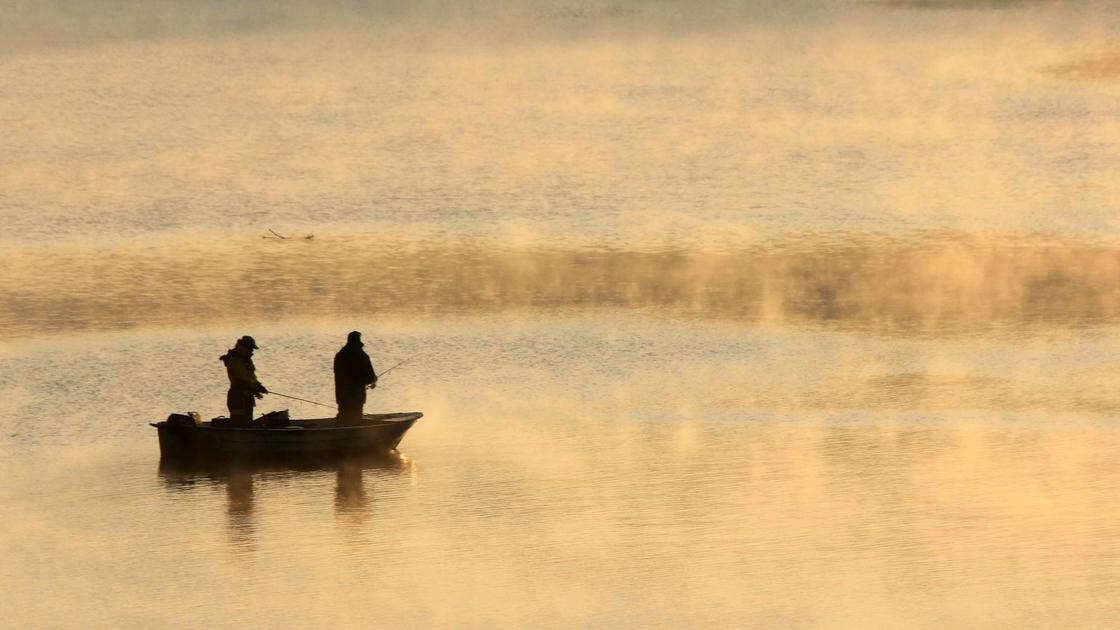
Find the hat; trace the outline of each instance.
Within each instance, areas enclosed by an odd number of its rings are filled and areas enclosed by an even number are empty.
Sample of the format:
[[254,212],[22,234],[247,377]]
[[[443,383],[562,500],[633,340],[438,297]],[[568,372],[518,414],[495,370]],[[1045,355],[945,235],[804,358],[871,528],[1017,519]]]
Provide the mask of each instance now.
[[237,341],[237,345],[243,345],[250,348],[255,349],[259,349],[254,340],[252,336],[246,335],[242,337]]

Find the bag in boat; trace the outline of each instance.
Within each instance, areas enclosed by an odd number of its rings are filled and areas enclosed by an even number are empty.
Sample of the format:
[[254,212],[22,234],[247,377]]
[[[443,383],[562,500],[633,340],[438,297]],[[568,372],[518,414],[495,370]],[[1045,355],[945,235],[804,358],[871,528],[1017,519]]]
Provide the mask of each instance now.
[[196,412],[188,412],[187,414],[173,413],[168,416],[166,421],[169,426],[195,428],[201,423],[201,416]]
[[257,419],[254,423],[265,428],[283,428],[291,425],[289,411],[285,409],[283,410],[275,411],[264,414]]

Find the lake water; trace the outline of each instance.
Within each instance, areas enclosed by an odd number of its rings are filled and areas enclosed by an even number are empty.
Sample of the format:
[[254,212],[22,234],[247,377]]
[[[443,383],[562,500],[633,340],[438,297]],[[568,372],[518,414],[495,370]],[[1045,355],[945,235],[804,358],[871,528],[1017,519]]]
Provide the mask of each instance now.
[[[114,0],[0,8],[0,592],[0,625],[7,627],[1106,627],[1120,625],[1120,393],[1120,150],[1120,6],[1110,2],[925,1],[748,3],[580,2],[465,3],[156,2],[139,9]],[[161,465],[153,422],[179,411],[224,416],[226,377],[218,357],[243,333],[258,339],[257,374],[272,391],[332,403],[331,359],[351,329],[361,330],[378,372],[407,359],[372,391],[367,411],[424,411],[395,456],[312,463],[194,468]],[[329,409],[267,395],[257,408],[321,418]]]

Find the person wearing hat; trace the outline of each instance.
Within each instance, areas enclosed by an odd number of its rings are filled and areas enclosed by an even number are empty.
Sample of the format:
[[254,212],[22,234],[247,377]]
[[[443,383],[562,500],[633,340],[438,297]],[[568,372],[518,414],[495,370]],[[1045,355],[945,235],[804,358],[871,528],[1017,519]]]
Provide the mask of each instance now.
[[255,400],[263,397],[268,391],[256,378],[252,356],[254,349],[259,349],[252,337],[247,335],[237,340],[234,347],[219,359],[226,365],[230,385],[227,395],[227,404],[231,425],[237,427],[248,427],[252,419]]
[[357,424],[361,422],[367,387],[375,387],[377,379],[369,357],[362,349],[361,333],[353,330],[348,336],[346,343],[335,356],[333,366],[335,381],[336,401],[338,405],[338,424],[343,425]]

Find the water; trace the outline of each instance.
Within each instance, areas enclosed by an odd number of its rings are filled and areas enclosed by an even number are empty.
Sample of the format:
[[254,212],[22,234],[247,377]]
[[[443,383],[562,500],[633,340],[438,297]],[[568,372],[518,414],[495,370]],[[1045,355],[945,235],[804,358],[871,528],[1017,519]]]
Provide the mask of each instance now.
[[[1117,433],[1120,270],[1114,4],[1025,2],[705,3],[683,10],[669,3],[380,4],[156,3],[141,10],[95,0],[0,11],[0,320],[0,586],[4,627],[262,626],[1109,627],[1120,617]],[[225,373],[217,358],[243,333],[258,339],[257,372],[272,390],[331,403],[330,360],[350,329],[360,329],[378,370],[410,360],[381,381],[366,409],[425,412],[394,457],[189,470],[160,464],[152,422],[173,411],[224,414]],[[269,396],[257,408],[316,418],[329,410]]]

